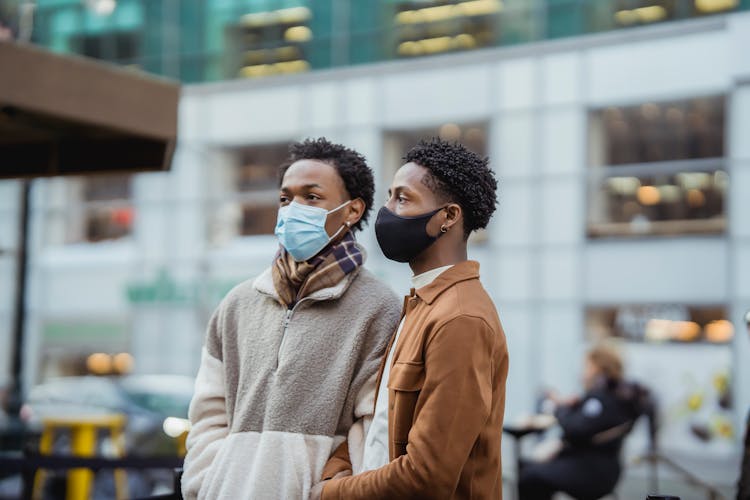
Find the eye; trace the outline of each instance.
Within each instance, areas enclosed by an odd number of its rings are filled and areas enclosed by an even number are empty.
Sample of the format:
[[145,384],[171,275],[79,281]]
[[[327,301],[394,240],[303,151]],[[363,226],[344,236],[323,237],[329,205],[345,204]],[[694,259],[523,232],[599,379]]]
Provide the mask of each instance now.
[[285,205],[289,203],[290,201],[288,196],[286,195],[281,195],[279,199],[279,203],[282,205]]
[[396,199],[397,201],[397,203],[401,204],[405,202],[406,202],[406,198],[401,195],[398,195]]
[[310,193],[305,197],[309,200],[320,200],[321,198],[317,195],[313,193]]

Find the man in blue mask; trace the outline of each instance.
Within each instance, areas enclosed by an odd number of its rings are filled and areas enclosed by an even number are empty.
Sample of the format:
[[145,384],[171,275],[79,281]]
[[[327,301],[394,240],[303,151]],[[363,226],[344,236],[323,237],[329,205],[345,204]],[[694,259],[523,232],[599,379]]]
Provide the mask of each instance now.
[[364,438],[373,411],[375,381],[378,365],[399,318],[400,302],[389,288],[362,267],[366,255],[353,236],[367,220],[373,203],[374,185],[372,173],[360,153],[319,138],[292,144],[288,161],[280,168],[279,211],[275,233],[281,243],[270,267],[258,277],[239,285],[223,300],[210,321],[190,413],[192,428],[188,437],[182,488],[185,498],[231,499],[256,498],[306,498],[334,450],[345,453],[354,465],[362,461]]

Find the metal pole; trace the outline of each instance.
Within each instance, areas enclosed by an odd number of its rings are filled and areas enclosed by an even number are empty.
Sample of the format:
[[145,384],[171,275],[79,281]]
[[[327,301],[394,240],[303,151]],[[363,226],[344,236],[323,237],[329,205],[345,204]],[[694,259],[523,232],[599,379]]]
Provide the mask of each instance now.
[[17,256],[16,285],[14,311],[12,365],[10,396],[8,403],[8,412],[11,419],[16,419],[23,401],[21,380],[23,375],[24,339],[24,330],[26,310],[25,303],[27,284],[28,237],[31,179],[20,180],[21,185],[19,205],[19,223],[17,243]]

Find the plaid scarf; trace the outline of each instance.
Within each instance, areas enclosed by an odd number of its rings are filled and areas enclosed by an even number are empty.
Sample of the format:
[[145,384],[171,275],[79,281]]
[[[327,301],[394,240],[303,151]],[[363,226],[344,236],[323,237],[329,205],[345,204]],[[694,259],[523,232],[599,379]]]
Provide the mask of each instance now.
[[352,233],[348,231],[341,240],[310,260],[302,262],[295,262],[291,255],[281,245],[275,259],[272,269],[273,281],[281,303],[290,308],[300,300],[316,291],[336,285],[345,277],[363,264],[363,256]]

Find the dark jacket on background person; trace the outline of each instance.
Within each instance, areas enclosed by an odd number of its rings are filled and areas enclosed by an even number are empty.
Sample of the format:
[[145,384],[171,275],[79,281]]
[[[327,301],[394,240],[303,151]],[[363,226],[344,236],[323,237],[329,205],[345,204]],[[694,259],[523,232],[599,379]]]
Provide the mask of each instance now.
[[558,456],[547,462],[527,464],[522,470],[519,484],[522,500],[547,500],[556,492],[563,492],[579,500],[596,499],[611,492],[616,485],[621,472],[620,455],[622,444],[633,423],[641,413],[638,385],[602,380],[583,396],[577,404],[558,408],[555,415],[563,432],[564,445]]
[[750,500],[750,413],[748,413],[745,432],[744,449],[743,457],[738,486],[737,500]]
[[[500,449],[508,362],[506,339],[495,307],[479,280],[479,263],[466,260],[441,273],[431,284],[411,292],[405,299],[403,328],[395,349],[388,382],[389,400],[388,428],[390,463],[378,469],[331,481],[323,489],[322,499],[394,499],[405,498],[502,499],[502,475]],[[338,472],[351,469],[344,443],[326,465],[323,478],[330,478]],[[379,371],[377,387],[383,374],[385,359]]]

